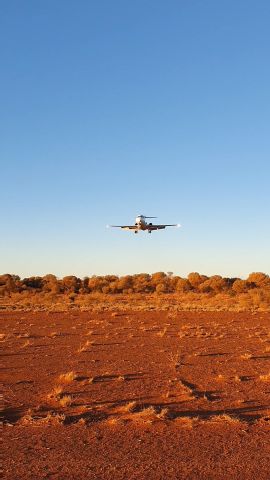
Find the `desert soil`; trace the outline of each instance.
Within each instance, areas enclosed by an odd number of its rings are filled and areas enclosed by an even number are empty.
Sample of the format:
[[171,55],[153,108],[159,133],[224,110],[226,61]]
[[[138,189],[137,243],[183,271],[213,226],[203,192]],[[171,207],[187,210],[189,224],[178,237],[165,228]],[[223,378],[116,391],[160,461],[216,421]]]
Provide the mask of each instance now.
[[4,479],[119,479],[254,480],[270,480],[270,313],[200,312],[123,312],[26,313],[20,312],[1,312],[2,371],[4,395],[3,421]]

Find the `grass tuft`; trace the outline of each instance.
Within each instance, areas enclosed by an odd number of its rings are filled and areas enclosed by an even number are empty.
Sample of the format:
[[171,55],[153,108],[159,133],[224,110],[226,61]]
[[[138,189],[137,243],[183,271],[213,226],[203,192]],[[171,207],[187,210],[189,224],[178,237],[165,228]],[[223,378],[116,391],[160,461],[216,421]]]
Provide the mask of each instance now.
[[61,374],[59,377],[60,382],[66,383],[70,383],[78,378],[78,377],[74,371],[71,371],[64,374]]
[[69,395],[64,395],[61,399],[60,397],[59,404],[63,407],[70,406],[72,402],[72,397]]
[[270,373],[267,374],[258,376],[260,377],[259,378],[259,379],[264,382],[269,382],[270,380]]

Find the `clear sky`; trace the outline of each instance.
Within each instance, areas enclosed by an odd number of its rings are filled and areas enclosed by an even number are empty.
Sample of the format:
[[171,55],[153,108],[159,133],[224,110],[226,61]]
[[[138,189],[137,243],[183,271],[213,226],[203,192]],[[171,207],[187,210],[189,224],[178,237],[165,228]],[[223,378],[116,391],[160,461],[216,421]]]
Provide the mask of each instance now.
[[[14,273],[25,276],[53,273],[59,276],[170,271],[184,276],[190,272],[244,277],[251,271],[270,271],[270,0],[24,0],[2,0],[0,4],[0,211],[0,273]],[[160,223],[182,223],[182,228],[135,235],[130,232],[106,228],[106,224],[134,223],[135,215],[157,215]]]

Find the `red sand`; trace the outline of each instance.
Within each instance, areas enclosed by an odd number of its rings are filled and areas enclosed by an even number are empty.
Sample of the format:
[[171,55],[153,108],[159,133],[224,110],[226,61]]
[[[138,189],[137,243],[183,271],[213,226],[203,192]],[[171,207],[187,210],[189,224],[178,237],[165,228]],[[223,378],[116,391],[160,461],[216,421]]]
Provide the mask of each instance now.
[[[209,480],[244,479],[269,480],[270,446],[270,315],[226,312],[217,312],[169,314],[165,312],[121,313],[14,313],[0,313],[2,337],[4,390],[4,470],[6,479],[166,479]],[[65,383],[59,376],[73,371],[75,378]]]

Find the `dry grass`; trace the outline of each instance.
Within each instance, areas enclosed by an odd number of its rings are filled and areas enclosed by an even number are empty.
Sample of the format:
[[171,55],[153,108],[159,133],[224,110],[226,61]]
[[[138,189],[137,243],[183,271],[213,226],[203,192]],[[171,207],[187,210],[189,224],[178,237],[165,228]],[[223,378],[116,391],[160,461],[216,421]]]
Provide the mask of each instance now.
[[154,407],[152,406],[150,406],[146,408],[133,414],[133,420],[136,421],[140,421],[148,423],[152,423],[157,417],[156,411]]
[[231,424],[238,425],[241,423],[239,419],[230,415],[226,414],[222,414],[220,415],[215,415],[211,417],[211,422],[226,422]]
[[167,331],[167,327],[166,327],[161,331],[156,334],[156,335],[160,337],[164,337]]
[[72,401],[72,397],[69,395],[65,395],[59,399],[59,403],[62,407],[66,407],[71,405]]
[[178,368],[180,365],[180,354],[178,353],[169,353],[168,357],[170,362],[174,365],[175,368]]
[[155,421],[163,421],[169,418],[169,408],[164,408],[158,413],[153,405],[146,408],[138,410],[138,404],[134,401],[133,401],[121,406],[120,410],[118,410],[118,414],[120,413],[125,419],[125,417],[135,422],[149,423],[153,423]]
[[28,414],[22,417],[19,423],[24,426],[33,426],[54,425],[59,425],[64,423],[65,419],[66,418],[64,414],[53,414],[50,412],[45,416],[47,417],[43,417],[37,418],[30,414]]
[[240,354],[240,358],[243,360],[248,360],[252,358],[252,355],[249,353],[245,353],[241,355]]
[[112,417],[106,420],[107,425],[108,424],[113,426],[119,424],[120,420],[116,417]]
[[94,343],[94,342],[89,340],[88,339],[84,345],[80,345],[80,346],[77,352],[80,353],[85,352],[83,351],[87,351],[88,347],[95,344]]
[[161,420],[165,420],[169,418],[169,409],[167,408],[162,408],[161,412],[156,414],[157,418]]
[[141,311],[154,310],[163,311],[167,314],[177,315],[177,312],[184,311],[229,311],[240,312],[249,311],[256,312],[270,311],[270,300],[269,285],[264,287],[258,287],[244,292],[237,292],[230,289],[223,292],[214,292],[210,294],[196,291],[180,292],[176,292],[168,294],[160,293],[120,293],[116,295],[111,293],[105,294],[98,291],[76,295],[74,301],[70,302],[70,293],[53,294],[49,293],[24,290],[20,292],[11,292],[0,300],[3,309],[7,310],[11,309],[21,311],[66,312],[74,309],[86,312],[96,312],[111,311],[113,316],[123,315],[128,310]]
[[52,338],[55,338],[61,335],[57,332],[52,332],[52,334],[51,332],[49,336]]
[[77,379],[78,377],[74,371],[71,371],[64,374],[61,374],[59,377],[60,382],[65,383],[70,383]]
[[20,333],[22,334],[18,334],[17,337],[18,338],[30,338],[30,333]]
[[80,418],[77,423],[77,425],[85,426],[86,424],[86,420],[84,418]]
[[58,400],[61,396],[63,392],[63,387],[61,386],[55,386],[51,392],[47,395],[47,398],[51,400]]
[[125,413],[132,413],[136,410],[137,406],[138,406],[136,401],[131,401],[126,404],[121,406],[120,411],[120,412]]
[[178,426],[185,428],[192,429],[194,425],[194,423],[198,422],[199,419],[196,417],[197,418],[185,417],[177,417],[174,421],[174,423]]
[[270,382],[270,373],[267,374],[258,376],[260,377],[259,378],[259,379],[264,382]]

